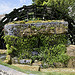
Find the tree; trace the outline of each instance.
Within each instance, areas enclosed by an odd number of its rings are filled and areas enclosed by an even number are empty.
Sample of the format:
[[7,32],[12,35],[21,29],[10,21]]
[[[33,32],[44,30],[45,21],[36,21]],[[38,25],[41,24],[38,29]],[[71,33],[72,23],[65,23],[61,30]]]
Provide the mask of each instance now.
[[72,7],[68,8],[70,9],[69,13],[70,17],[72,17],[74,20],[75,22],[75,2],[73,6],[72,4]]
[[31,0],[35,3],[32,3],[38,5],[43,5],[43,3],[49,1],[47,0]]
[[[64,20],[67,20],[68,22],[70,23],[70,22],[73,22],[74,23],[73,19],[74,20],[73,16],[74,17],[75,8],[74,10],[75,6],[74,3],[75,3],[75,0],[33,0],[34,3],[38,5],[43,5],[45,4],[53,9],[51,11],[54,13],[52,14],[56,19],[64,19]],[[70,10],[70,8],[72,8],[72,11],[71,14],[69,14],[69,10]],[[70,15],[72,15],[70,16]],[[69,21],[71,21],[69,22]],[[73,14],[72,13],[73,13]],[[54,19],[54,18],[53,18]]]
[[64,14],[68,14],[69,10],[69,7],[72,7],[74,5],[75,1],[75,0],[48,0],[47,5],[48,6],[52,7],[56,9],[61,12],[66,13]]
[[52,8],[52,10],[51,11],[55,14],[51,14],[55,16],[54,17],[57,19],[62,19],[67,16],[71,18],[72,18],[75,16],[72,17],[72,14],[70,14],[71,16],[69,16],[69,12],[70,8],[71,8],[71,6],[73,11],[71,13],[74,13],[75,9],[74,9],[75,7],[74,2],[75,4],[75,0],[33,0],[34,4],[38,5],[42,5],[46,4],[48,6]]
[[72,6],[72,11],[75,12],[74,6],[75,2],[75,0],[48,0],[47,5],[48,6],[52,7],[51,8],[56,10],[57,14],[60,14],[61,18],[67,21],[71,24],[71,21],[74,25],[75,24],[74,21],[73,17],[69,15],[69,11]]

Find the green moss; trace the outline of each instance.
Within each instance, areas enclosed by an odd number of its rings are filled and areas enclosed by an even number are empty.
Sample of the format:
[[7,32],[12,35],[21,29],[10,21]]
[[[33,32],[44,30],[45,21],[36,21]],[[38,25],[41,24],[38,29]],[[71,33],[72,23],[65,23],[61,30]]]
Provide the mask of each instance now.
[[56,28],[54,27],[50,27],[51,30],[54,30]]
[[68,26],[63,27],[66,29],[68,29]]
[[7,24],[24,24],[37,23],[41,23],[54,22],[63,22],[63,20],[45,20],[47,21],[39,20],[30,20],[26,22],[27,21],[24,20],[20,21],[14,21]]
[[31,26],[31,29],[34,30],[36,29],[36,26]]

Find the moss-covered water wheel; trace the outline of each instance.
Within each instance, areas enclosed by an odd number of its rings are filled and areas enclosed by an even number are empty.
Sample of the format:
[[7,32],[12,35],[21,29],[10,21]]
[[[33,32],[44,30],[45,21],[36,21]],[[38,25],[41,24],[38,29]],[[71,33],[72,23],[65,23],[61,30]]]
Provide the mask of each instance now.
[[[4,25],[8,23],[9,22],[15,21],[18,20],[23,20],[28,21],[30,18],[32,20],[33,18],[33,20],[38,18],[39,19],[46,20],[55,19],[59,19],[55,17],[55,16],[48,12],[49,11],[56,12],[51,10],[53,9],[50,8],[49,10],[49,6],[48,8],[45,4],[45,6],[40,6],[34,5],[26,6],[24,5],[23,7],[16,9],[15,9],[11,12],[10,13],[5,15],[5,16],[0,22],[0,37],[1,42],[4,40],[2,39],[1,38],[3,35],[2,31],[4,27]],[[69,31],[73,31],[71,32],[68,33],[73,37],[71,38],[70,36],[71,43],[74,44],[75,44],[75,39],[74,41],[75,36],[74,38],[75,34],[72,32],[74,32],[73,29],[72,22],[75,26],[74,20],[73,22],[73,19],[68,16],[67,16],[62,13],[63,16],[63,18],[61,19],[63,19],[69,23],[68,27],[69,25]],[[56,11],[60,13],[62,12],[60,12],[56,10]],[[39,11],[43,10],[42,11],[42,12]],[[73,43],[72,41],[73,38]],[[1,45],[0,48],[2,45],[1,43]],[[30,16],[31,14],[31,18]],[[39,12],[40,12],[40,13],[39,14]],[[50,16],[49,17],[49,15],[50,15]],[[73,33],[73,34],[72,35],[72,33]],[[3,48],[3,47],[2,46],[2,48]]]

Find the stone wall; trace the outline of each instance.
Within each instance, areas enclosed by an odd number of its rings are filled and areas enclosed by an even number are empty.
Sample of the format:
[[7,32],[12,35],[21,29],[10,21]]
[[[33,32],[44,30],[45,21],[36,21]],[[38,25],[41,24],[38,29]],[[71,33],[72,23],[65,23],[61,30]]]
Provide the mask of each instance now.
[[[45,32],[49,34],[59,34],[63,33],[68,32],[68,23],[64,21],[65,22],[53,22],[43,23],[39,23],[25,24],[12,24],[6,25],[4,26],[5,34],[6,35],[10,35],[21,36],[25,35],[23,36],[27,35],[31,35],[29,34],[35,35],[39,32],[40,33],[45,33]],[[35,29],[31,29],[32,26],[39,27],[41,28],[39,30]]]

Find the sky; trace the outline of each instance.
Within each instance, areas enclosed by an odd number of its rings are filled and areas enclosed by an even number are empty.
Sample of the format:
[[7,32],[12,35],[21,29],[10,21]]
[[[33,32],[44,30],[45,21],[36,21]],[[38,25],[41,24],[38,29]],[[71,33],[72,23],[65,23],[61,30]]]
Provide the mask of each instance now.
[[0,15],[5,14],[6,14],[10,13],[13,9],[22,7],[24,5],[31,5],[32,4],[32,0],[0,0]]

